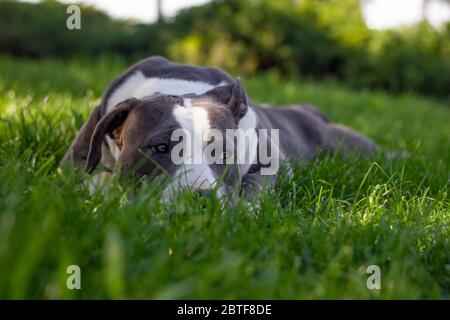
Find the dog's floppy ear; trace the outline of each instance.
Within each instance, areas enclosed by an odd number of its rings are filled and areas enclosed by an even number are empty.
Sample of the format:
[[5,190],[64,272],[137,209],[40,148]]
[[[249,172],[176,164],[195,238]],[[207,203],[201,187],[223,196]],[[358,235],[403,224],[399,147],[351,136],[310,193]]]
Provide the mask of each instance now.
[[75,168],[80,170],[84,169],[89,149],[90,141],[93,133],[98,122],[100,121],[102,113],[102,106],[98,104],[93,110],[89,116],[88,120],[85,122],[79,131],[68,150],[66,152],[59,165],[64,168],[72,164],[73,164]]
[[106,135],[109,134],[115,139],[117,134],[121,134],[114,130],[121,128],[129,113],[139,101],[138,99],[131,98],[120,103],[110,112],[101,118],[95,129],[90,142],[90,147],[85,168],[86,172],[92,173],[100,162],[102,154],[101,151],[101,147]]
[[205,95],[209,96],[226,105],[229,107],[237,124],[240,119],[244,116],[247,111],[248,102],[246,93],[239,78],[234,82],[235,83],[214,88],[207,92]]

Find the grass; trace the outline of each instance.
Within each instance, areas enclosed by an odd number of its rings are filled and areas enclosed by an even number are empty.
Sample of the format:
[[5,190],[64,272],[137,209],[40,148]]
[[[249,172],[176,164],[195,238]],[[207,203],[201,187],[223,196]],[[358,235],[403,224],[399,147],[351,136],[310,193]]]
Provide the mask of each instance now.
[[[257,219],[248,214],[242,204],[222,210],[216,200],[196,200],[187,192],[168,205],[160,203],[158,184],[152,183],[135,195],[113,182],[107,192],[89,193],[84,182],[75,175],[63,176],[56,166],[65,150],[109,81],[126,66],[122,61],[109,58],[69,61],[50,60],[34,61],[0,58],[0,298],[42,298],[46,299],[99,298],[282,298],[290,299],[329,298],[387,299],[392,298],[450,298],[450,214],[448,193],[450,161],[450,110],[447,106],[412,95],[393,96],[379,92],[356,92],[331,84],[284,81],[273,75],[263,75],[245,80],[244,84],[255,101],[283,104],[307,101],[320,107],[332,120],[349,125],[371,137],[386,150],[408,150],[411,154],[410,158],[390,161],[380,156],[367,160],[335,157],[296,167],[294,180],[282,179],[274,190],[261,195],[261,212]],[[373,263],[381,268],[381,290],[368,290],[366,268]],[[66,286],[68,265],[78,265],[81,269],[81,290],[69,290]]]

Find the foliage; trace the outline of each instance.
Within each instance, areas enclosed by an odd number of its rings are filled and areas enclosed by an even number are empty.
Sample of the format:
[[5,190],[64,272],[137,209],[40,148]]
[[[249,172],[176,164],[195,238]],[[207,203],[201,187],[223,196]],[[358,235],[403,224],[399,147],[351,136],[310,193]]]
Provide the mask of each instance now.
[[92,7],[81,5],[81,30],[68,30],[66,26],[66,20],[69,16],[66,12],[67,5],[51,0],[46,0],[40,3],[29,3],[5,0],[0,2],[0,27],[2,31],[0,35],[0,53],[7,53],[16,56],[25,56],[37,58],[53,56],[64,57],[78,55],[94,56],[98,54],[116,54],[128,56],[143,50],[153,51],[152,43],[148,41],[152,34],[153,26],[145,27],[145,43],[142,26],[131,21],[114,20],[102,12]]
[[299,76],[316,79],[332,78],[347,85],[359,88],[378,88],[393,92],[415,92],[439,98],[449,103],[450,73],[450,25],[439,31],[424,23],[404,30],[395,30],[379,32],[367,29],[361,13],[359,0],[304,0],[300,1],[284,0],[275,1],[261,0],[217,0],[198,7],[189,8],[178,13],[175,18],[149,25],[128,21],[117,21],[90,7],[82,7],[82,31],[68,31],[65,26],[66,12],[65,5],[49,0],[36,4],[24,3],[7,0],[0,3],[0,52],[20,56],[43,57],[52,56],[64,57],[82,55],[92,57],[102,53],[119,55],[133,62],[136,58],[157,54],[166,56],[180,62],[219,66],[237,75],[252,75],[259,71],[275,70],[286,78]]
[[415,27],[399,31],[387,31],[374,34],[371,45],[373,50],[370,73],[365,75],[365,80],[369,84],[395,92],[411,91],[420,92],[426,95],[434,95],[446,99],[450,103],[449,89],[450,85],[450,23],[446,29],[440,33],[423,22]]
[[172,38],[177,40],[168,43],[168,55],[178,60],[196,64],[209,64],[221,66],[238,74],[253,74],[258,71],[274,69],[285,76],[300,75],[317,79],[332,78],[357,88],[379,88],[394,92],[416,92],[450,101],[450,24],[446,29],[439,31],[424,23],[407,29],[393,30],[380,32],[369,30],[363,21],[358,0],[337,1],[333,0],[312,1],[306,0],[296,2],[287,0],[275,1],[254,0],[250,1],[229,0],[213,2],[197,8],[191,8],[179,13],[169,27],[173,34]]
[[[294,179],[282,179],[274,191],[263,193],[260,213],[257,217],[250,215],[242,202],[233,208],[221,209],[217,199],[194,199],[190,193],[182,193],[170,204],[160,203],[160,186],[155,182],[142,187],[137,193],[112,181],[107,190],[91,193],[78,176],[62,174],[57,168],[58,161],[109,81],[127,65],[121,60],[108,58],[79,60],[46,59],[35,61],[2,57],[0,63],[0,298],[291,298],[449,298],[450,232],[450,215],[448,182],[450,169],[449,109],[440,104],[412,95],[393,96],[378,92],[354,92],[340,86],[283,80],[270,74],[244,79],[244,84],[254,100],[282,104],[306,101],[316,104],[334,121],[349,125],[373,138],[384,150],[408,150],[411,157],[388,160],[382,155],[369,159],[344,159],[338,156],[314,161],[306,166],[294,166]],[[382,288],[380,292],[367,290],[365,269],[372,264],[380,265]],[[81,290],[68,290],[66,268],[73,264],[81,266]]]

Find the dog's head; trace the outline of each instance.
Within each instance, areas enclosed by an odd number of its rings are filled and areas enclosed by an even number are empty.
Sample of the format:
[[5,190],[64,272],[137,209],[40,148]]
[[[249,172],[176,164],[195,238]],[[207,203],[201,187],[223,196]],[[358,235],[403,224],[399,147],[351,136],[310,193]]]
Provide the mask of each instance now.
[[115,170],[119,170],[122,177],[139,179],[146,177],[153,177],[166,173],[173,178],[167,189],[175,189],[180,186],[200,191],[202,194],[216,188],[220,195],[237,186],[242,178],[237,160],[237,146],[233,132],[237,127],[239,120],[246,114],[248,106],[246,95],[239,80],[233,84],[217,87],[200,96],[187,95],[183,96],[157,95],[140,99],[129,99],[120,103],[110,112],[100,119],[91,138],[90,148],[86,165],[86,171],[91,173],[100,162],[102,154],[102,145],[108,136],[120,151],[116,159]]

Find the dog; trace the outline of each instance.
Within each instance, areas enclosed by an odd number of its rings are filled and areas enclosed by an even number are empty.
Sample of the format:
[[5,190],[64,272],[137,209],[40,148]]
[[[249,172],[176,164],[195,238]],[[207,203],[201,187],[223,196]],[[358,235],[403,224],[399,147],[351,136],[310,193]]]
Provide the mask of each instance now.
[[[257,197],[264,185],[273,185],[278,175],[278,166],[299,158],[308,161],[319,152],[335,153],[338,149],[345,154],[354,153],[365,157],[373,154],[377,148],[375,143],[361,134],[347,127],[329,122],[325,116],[315,108],[307,105],[293,105],[277,108],[258,106],[251,101],[240,80],[217,68],[177,64],[159,56],[145,59],[132,66],[110,83],[104,94],[100,104],[92,112],[61,161],[62,166],[71,165],[92,174],[101,162],[105,168],[120,172],[121,177],[150,178],[166,173],[173,179],[164,187],[164,194],[169,195],[182,186],[206,196],[214,189],[221,197],[238,189],[242,195],[252,198]],[[186,134],[178,134],[178,139],[174,139],[174,134],[180,130]],[[178,155],[180,159],[173,161],[178,149]],[[216,149],[207,148],[213,142]],[[197,161],[192,161],[193,155],[197,155]],[[188,140],[192,146],[186,146]]]

